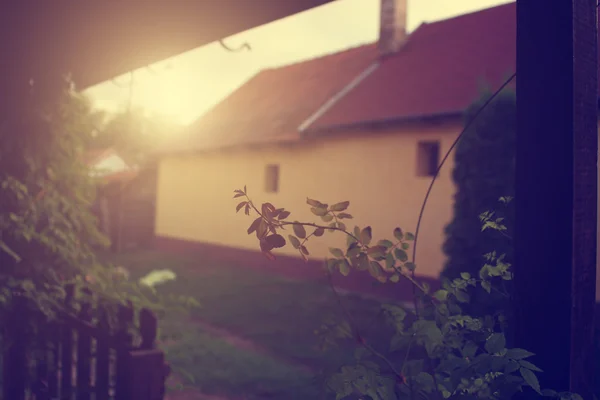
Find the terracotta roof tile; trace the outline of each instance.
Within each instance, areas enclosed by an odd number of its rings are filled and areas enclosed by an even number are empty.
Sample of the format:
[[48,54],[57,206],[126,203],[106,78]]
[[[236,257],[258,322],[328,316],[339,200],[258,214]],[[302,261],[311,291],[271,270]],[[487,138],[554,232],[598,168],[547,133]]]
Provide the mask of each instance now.
[[283,140],[294,140],[298,138],[298,127],[322,105],[370,65],[378,57],[375,44],[369,44],[326,56],[279,68],[262,71],[199,119],[178,139],[169,146],[166,150],[200,150]]
[[[404,46],[396,53],[382,60],[375,70],[323,112],[307,129],[315,129],[371,122],[463,112],[474,101],[485,86],[495,89],[516,70],[516,2],[499,6],[441,21],[422,25],[410,35]],[[300,139],[299,126],[315,113],[329,100],[378,60],[376,44],[370,44],[301,63],[261,72],[198,120],[171,150],[194,150]]]
[[379,68],[339,101],[314,124],[312,128],[440,114],[463,111],[475,100],[484,83],[495,89],[516,70],[516,9],[515,2],[480,11],[433,23],[422,25],[414,31],[400,51],[382,62]]

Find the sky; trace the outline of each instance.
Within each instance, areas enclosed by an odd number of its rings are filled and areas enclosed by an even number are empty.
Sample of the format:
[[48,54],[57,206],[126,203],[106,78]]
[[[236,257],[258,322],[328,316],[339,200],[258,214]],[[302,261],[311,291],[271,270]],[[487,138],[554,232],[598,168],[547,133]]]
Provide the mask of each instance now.
[[[380,0],[338,0],[332,3],[223,39],[232,48],[247,42],[253,50],[233,53],[225,50],[216,42],[141,69],[90,88],[86,92],[97,108],[112,112],[122,111],[131,106],[164,116],[179,124],[186,125],[192,122],[261,70],[297,62],[375,41],[378,35]],[[425,22],[431,22],[510,2],[506,0],[408,0],[407,28],[409,32]]]

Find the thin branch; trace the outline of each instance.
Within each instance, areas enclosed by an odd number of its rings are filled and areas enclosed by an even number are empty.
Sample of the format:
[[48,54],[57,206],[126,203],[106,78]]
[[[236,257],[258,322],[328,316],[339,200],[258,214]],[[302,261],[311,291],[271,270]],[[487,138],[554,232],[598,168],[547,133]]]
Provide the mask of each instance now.
[[419,214],[415,232],[415,238],[413,246],[413,255],[412,253],[413,262],[416,263],[416,256],[418,236],[422,219],[431,191],[442,168],[452,152],[460,140],[482,112],[510,83],[516,76],[514,72],[484,103],[466,123],[463,129],[444,156],[433,177],[423,200]]
[[[281,221],[277,220],[279,221],[275,221],[278,227],[294,225],[299,225],[308,226],[316,228],[320,228],[326,230],[328,229],[338,231],[344,233],[349,236],[356,240],[357,242],[361,242],[360,239],[343,229],[335,227],[324,226],[313,223],[290,222],[286,221]],[[267,222],[270,222],[257,208],[249,197],[245,192],[244,195],[248,203],[254,210],[259,216]]]
[[231,47],[225,43],[223,39],[222,39],[218,41],[218,42],[222,48],[223,48],[229,52],[240,52],[245,50],[249,51],[253,51],[249,43],[247,42],[242,43],[242,44],[237,47]]

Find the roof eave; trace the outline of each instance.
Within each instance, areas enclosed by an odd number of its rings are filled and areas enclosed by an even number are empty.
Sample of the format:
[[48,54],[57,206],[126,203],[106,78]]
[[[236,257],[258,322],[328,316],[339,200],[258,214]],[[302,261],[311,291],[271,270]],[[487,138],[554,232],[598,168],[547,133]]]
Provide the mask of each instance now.
[[303,134],[307,136],[319,135],[344,131],[382,130],[404,124],[421,122],[426,123],[442,122],[451,118],[459,118],[463,116],[464,110],[451,111],[429,114],[405,116],[355,122],[348,124],[342,124],[312,127],[303,131]]

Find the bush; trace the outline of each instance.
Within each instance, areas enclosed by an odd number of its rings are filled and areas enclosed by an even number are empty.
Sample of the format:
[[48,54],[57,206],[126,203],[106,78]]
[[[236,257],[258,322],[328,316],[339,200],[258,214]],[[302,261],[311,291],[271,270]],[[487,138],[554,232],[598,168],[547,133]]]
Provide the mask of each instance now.
[[[245,188],[235,191],[234,198],[242,198],[236,210],[258,214],[248,229],[248,234],[255,234],[262,250],[269,258],[273,258],[272,250],[286,246],[288,242],[306,259],[309,254],[307,242],[328,232],[340,232],[347,237],[347,249],[330,248],[333,257],[326,261],[327,274],[338,273],[348,275],[352,269],[367,270],[379,282],[397,282],[401,279],[408,279],[417,288],[413,308],[387,304],[382,307],[395,331],[390,344],[391,351],[402,356],[390,358],[377,350],[361,336],[350,315],[340,325],[340,329],[332,329],[329,343],[335,343],[335,339],[352,337],[356,339],[355,363],[341,368],[329,381],[329,386],[339,400],[354,395],[368,396],[372,399],[509,399],[516,393],[528,388],[544,396],[566,399],[581,399],[578,395],[542,390],[535,373],[542,371],[530,361],[533,354],[524,349],[508,348],[504,332],[506,318],[501,311],[482,316],[471,316],[463,310],[471,301],[468,289],[478,287],[488,294],[495,291],[506,295],[502,286],[496,283],[512,280],[512,274],[504,253],[488,252],[485,257],[486,263],[476,273],[462,272],[455,279],[445,281],[442,289],[433,292],[414,276],[416,265],[408,259],[407,252],[414,238],[413,234],[396,227],[391,239],[372,243],[372,227],[348,229],[345,222],[353,218],[347,211],[350,203],[346,201],[331,205],[312,199],[306,200],[312,212],[326,224],[307,222],[289,221],[290,212],[266,202],[258,208],[249,197]],[[491,213],[485,213],[480,217],[484,228],[506,234],[507,227]],[[280,233],[285,227],[291,227],[294,234],[284,238]],[[502,198],[503,204],[510,203],[510,198]]]
[[[492,248],[500,254],[505,254],[505,260],[512,260],[512,244],[510,238],[506,233],[498,235],[481,234],[481,226],[478,216],[482,213],[495,208],[499,196],[514,196],[514,174],[516,119],[516,95],[510,91],[503,91],[481,111],[477,119],[473,119],[474,115],[490,97],[491,93],[486,92],[466,112],[465,121],[474,121],[457,144],[455,155],[455,164],[452,176],[457,189],[454,199],[453,219],[445,229],[446,239],[443,248],[447,256],[447,261],[442,273],[443,278],[455,279],[465,272],[476,275],[482,263],[482,256]],[[489,295],[480,289],[474,288],[469,292],[474,299],[468,310],[476,315],[483,315],[503,306],[504,299],[496,294]],[[503,218],[501,222],[511,230],[513,226],[514,212],[510,204],[488,217]]]

